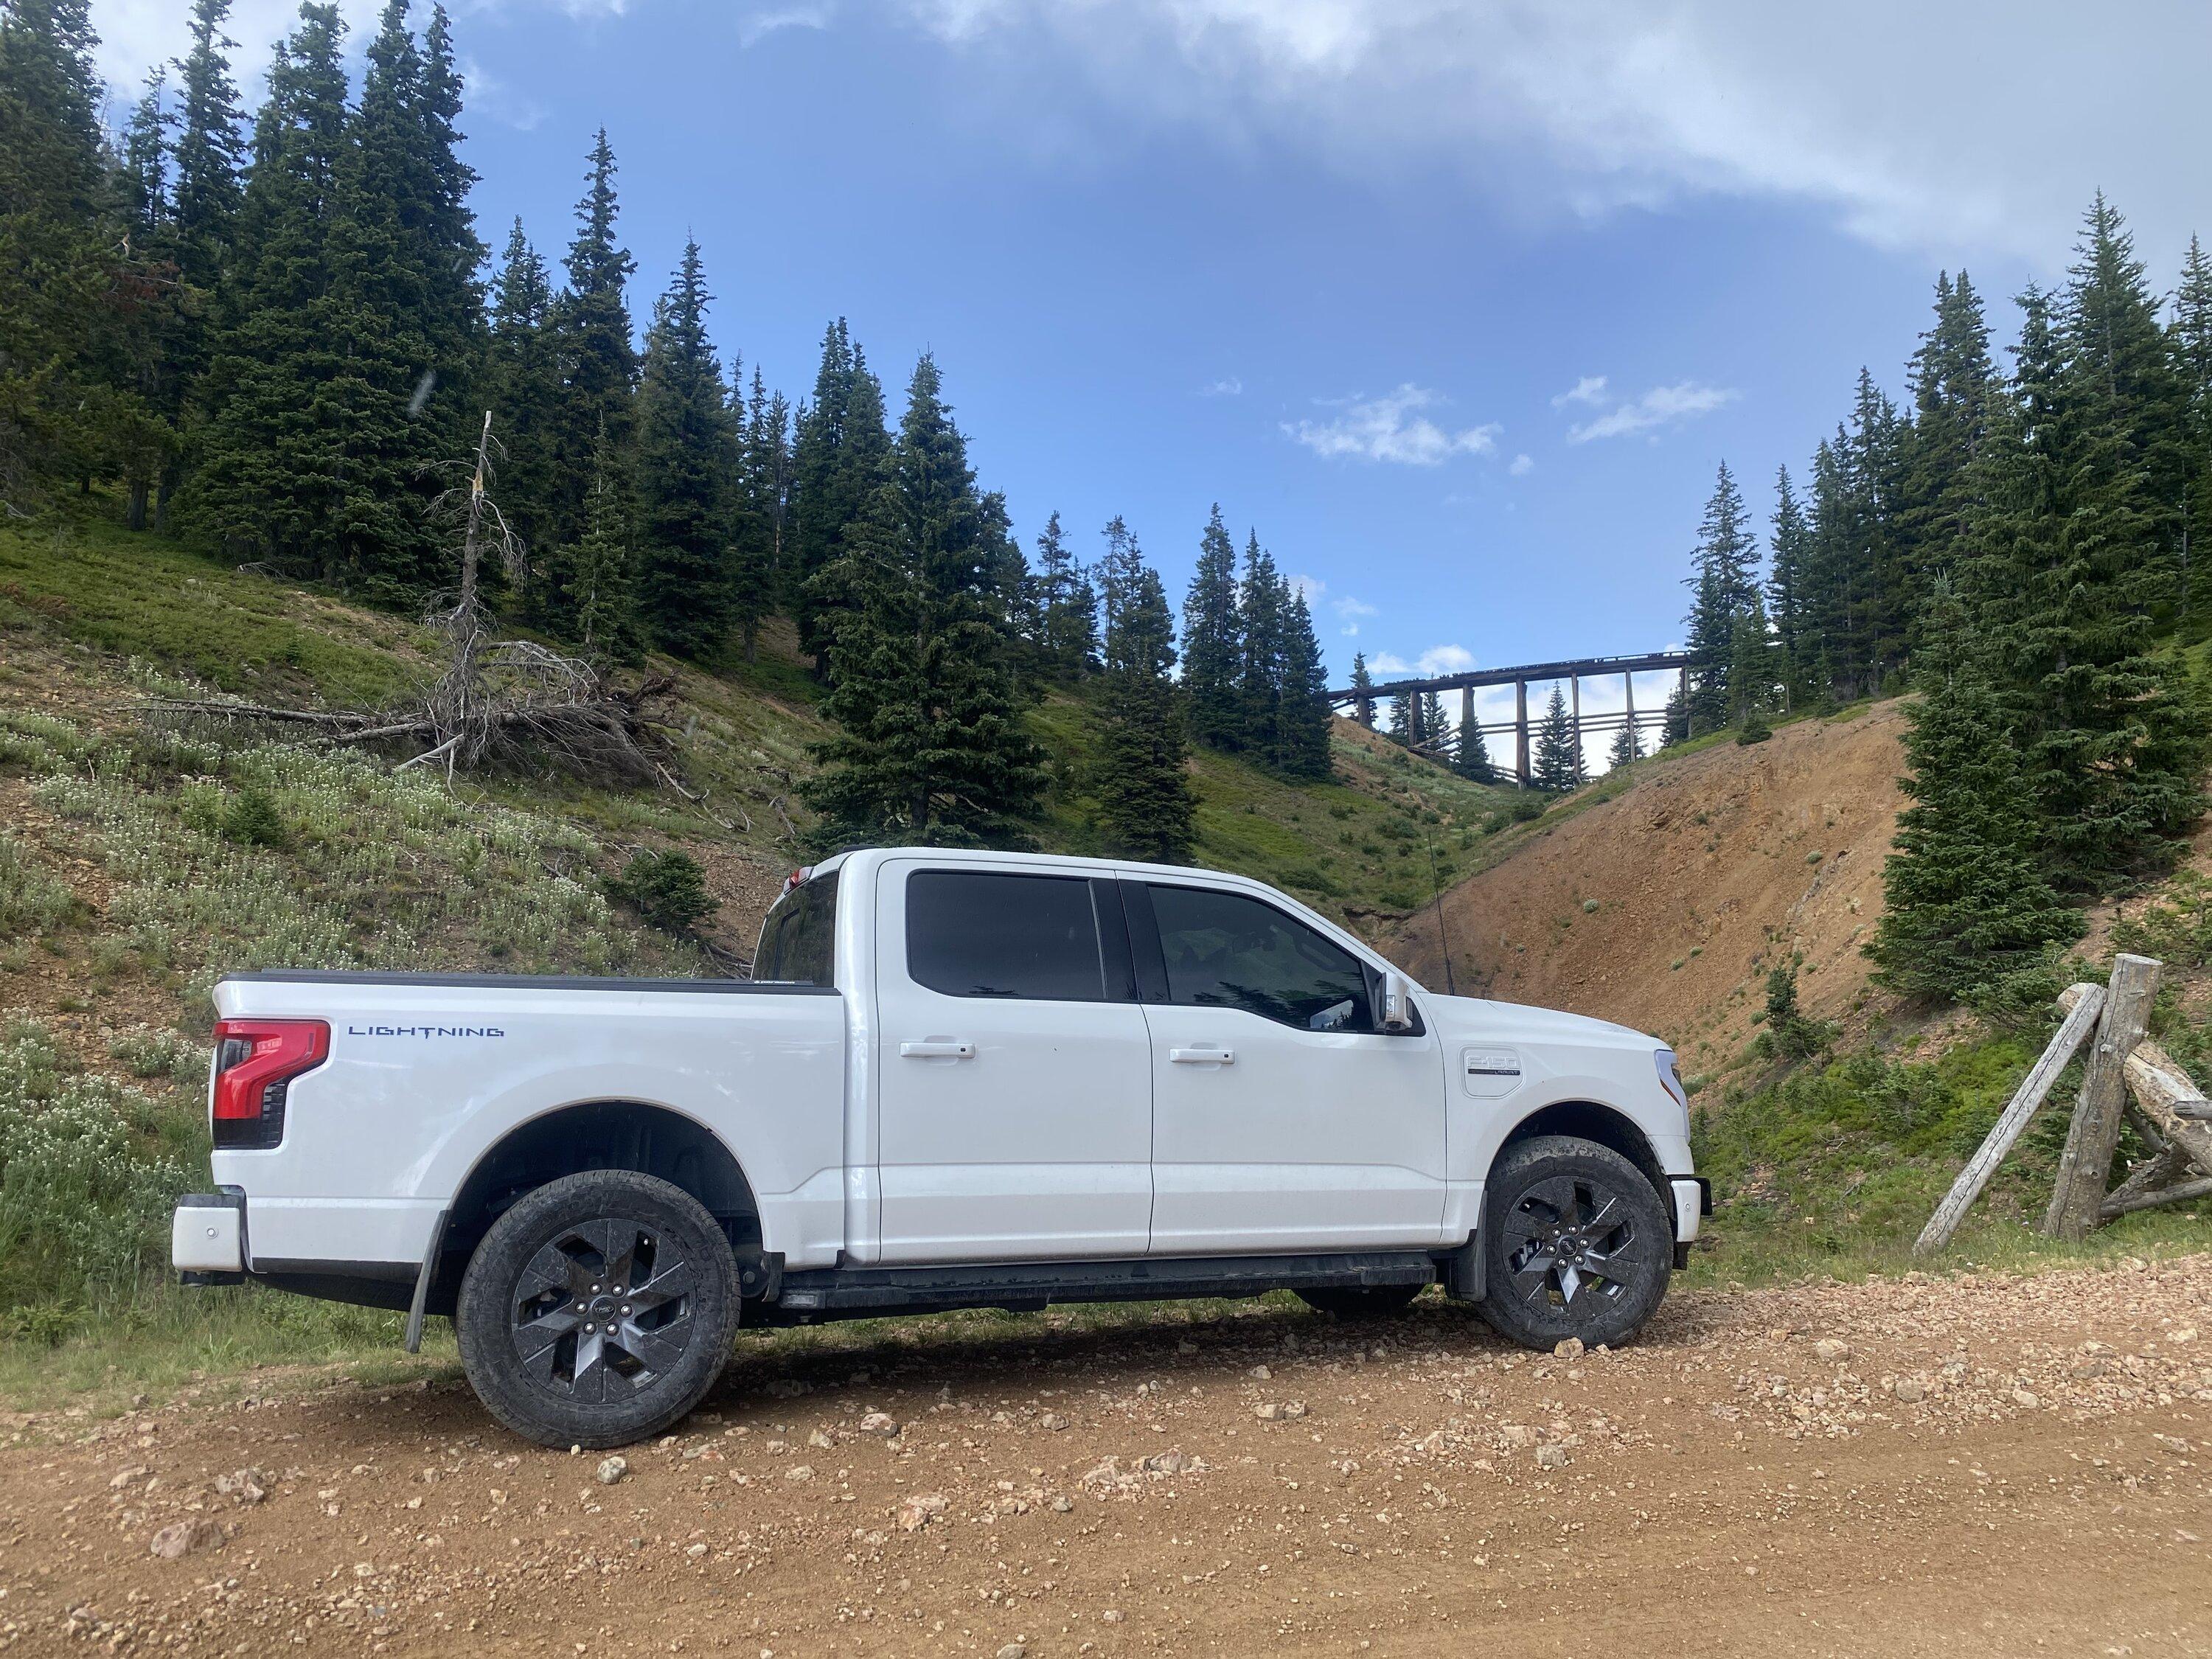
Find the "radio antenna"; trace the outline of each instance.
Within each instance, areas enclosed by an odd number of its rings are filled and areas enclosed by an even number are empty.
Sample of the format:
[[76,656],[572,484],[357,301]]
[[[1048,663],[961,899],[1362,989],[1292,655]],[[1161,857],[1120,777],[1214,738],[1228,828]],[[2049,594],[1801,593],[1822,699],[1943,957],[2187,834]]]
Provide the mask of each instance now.
[[1444,910],[1443,904],[1443,890],[1432,837],[1424,827],[1424,842],[1431,867],[1433,899],[1443,957],[1448,994],[1455,996],[1456,993]]

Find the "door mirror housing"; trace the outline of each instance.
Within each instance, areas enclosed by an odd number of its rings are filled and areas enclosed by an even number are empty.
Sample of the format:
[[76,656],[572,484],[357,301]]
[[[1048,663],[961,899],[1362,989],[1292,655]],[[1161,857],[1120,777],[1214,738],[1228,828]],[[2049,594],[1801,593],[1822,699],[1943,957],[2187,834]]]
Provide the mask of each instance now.
[[1373,1023],[1377,1030],[1385,1033],[1405,1033],[1415,1030],[1416,1018],[1413,1000],[1413,984],[1407,976],[1391,969],[1378,975],[1373,990]]

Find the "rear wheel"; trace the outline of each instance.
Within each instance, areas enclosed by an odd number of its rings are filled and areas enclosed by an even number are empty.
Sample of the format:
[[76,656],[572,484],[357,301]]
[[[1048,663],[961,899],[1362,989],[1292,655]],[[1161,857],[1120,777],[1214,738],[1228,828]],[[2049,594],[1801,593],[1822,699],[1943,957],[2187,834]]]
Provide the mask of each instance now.
[[629,1171],[592,1171],[562,1178],[531,1192],[495,1222],[471,1258],[456,1307],[460,1351],[468,1381],[487,1408],[507,1427],[544,1445],[601,1448],[623,1444],[659,1433],[689,1413],[718,1380],[738,1322],[739,1287],[732,1252],[716,1220],[690,1194],[664,1180]]
[[1481,1313],[1499,1333],[1531,1348],[1549,1349],[1568,1337],[1589,1345],[1620,1345],[1632,1338],[1661,1303],[1672,1270],[1673,1236],[1668,1218],[1649,1178],[1623,1155],[1595,1143],[1565,1136],[1536,1136],[1508,1148],[1493,1170],[1485,1194],[1483,1222],[1486,1285]]
[[1347,1319],[1379,1319],[1400,1315],[1414,1301],[1425,1286],[1413,1285],[1301,1290],[1295,1294],[1316,1310]]

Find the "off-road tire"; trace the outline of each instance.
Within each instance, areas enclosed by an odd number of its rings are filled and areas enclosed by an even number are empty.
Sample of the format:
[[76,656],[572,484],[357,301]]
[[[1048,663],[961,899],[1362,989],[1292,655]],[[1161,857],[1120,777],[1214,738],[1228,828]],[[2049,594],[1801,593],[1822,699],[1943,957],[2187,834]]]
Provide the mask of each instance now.
[[1367,1287],[1324,1288],[1297,1291],[1298,1297],[1317,1311],[1351,1320],[1384,1319],[1402,1314],[1426,1287],[1416,1284]]
[[614,1448],[659,1434],[689,1413],[716,1383],[731,1348],[741,1308],[738,1277],[728,1240],[711,1214],[683,1189],[651,1176],[620,1170],[586,1172],[556,1180],[526,1194],[495,1221],[475,1251],[463,1279],[456,1314],[460,1353],[469,1382],[490,1414],[519,1435],[549,1447]]
[[1486,1293],[1480,1308],[1485,1319],[1503,1335],[1531,1349],[1549,1350],[1565,1339],[1578,1338],[1587,1346],[1620,1346],[1632,1339],[1659,1305],[1671,1274],[1674,1240],[1669,1217],[1649,1177],[1622,1154],[1593,1142],[1566,1136],[1536,1136],[1509,1147],[1493,1168],[1483,1197]]

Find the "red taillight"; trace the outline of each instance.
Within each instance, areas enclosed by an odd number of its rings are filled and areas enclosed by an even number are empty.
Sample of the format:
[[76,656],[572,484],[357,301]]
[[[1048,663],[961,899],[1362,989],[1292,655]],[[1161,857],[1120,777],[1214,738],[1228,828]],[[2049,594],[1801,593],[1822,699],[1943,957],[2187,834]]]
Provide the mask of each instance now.
[[329,1056],[330,1027],[321,1020],[222,1019],[216,1025],[216,1057],[211,1112],[215,1145],[225,1149],[266,1149],[278,1145],[283,1138],[289,1081],[323,1062]]

